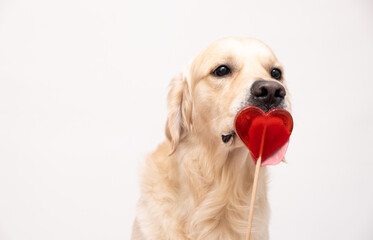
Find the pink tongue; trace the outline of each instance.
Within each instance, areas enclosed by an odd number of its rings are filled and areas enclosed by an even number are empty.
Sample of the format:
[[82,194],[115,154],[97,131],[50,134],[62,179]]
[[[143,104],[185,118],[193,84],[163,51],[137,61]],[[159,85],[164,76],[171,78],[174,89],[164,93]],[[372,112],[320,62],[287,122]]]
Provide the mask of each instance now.
[[261,166],[274,165],[276,165],[280,163],[283,159],[288,147],[289,143],[289,141],[286,142],[286,143],[281,146],[281,147],[276,150],[265,159],[262,161]]

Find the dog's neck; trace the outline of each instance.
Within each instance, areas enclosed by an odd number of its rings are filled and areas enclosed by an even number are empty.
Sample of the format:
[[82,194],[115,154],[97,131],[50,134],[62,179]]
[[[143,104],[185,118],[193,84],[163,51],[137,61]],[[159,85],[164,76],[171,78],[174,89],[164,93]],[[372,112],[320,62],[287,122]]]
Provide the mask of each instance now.
[[[237,224],[224,224],[227,226],[231,226],[231,230],[238,233],[244,231],[247,225],[248,206],[255,166],[247,149],[243,147],[232,149],[222,143],[217,143],[209,142],[206,144],[201,143],[197,137],[189,137],[180,143],[180,145],[175,153],[175,160],[179,160],[179,179],[182,183],[183,188],[188,188],[183,193],[187,194],[180,197],[184,199],[191,199],[188,208],[190,218],[189,223],[191,228],[198,228],[202,222],[217,221],[219,225],[223,221],[234,222]],[[209,231],[205,228],[197,231]],[[266,175],[264,170],[262,175]],[[192,193],[192,198],[188,194]]]
[[197,202],[203,198],[204,193],[206,193],[212,188],[224,188],[228,181],[229,183],[229,189],[236,185],[235,187],[247,192],[249,191],[251,179],[254,173],[255,167],[247,149],[245,147],[231,148],[220,142],[209,141],[211,142],[200,141],[196,136],[192,136],[179,143],[180,145],[175,153],[175,157],[181,167],[180,171],[182,175],[186,174],[186,179],[188,179],[192,191],[199,192],[194,197]]

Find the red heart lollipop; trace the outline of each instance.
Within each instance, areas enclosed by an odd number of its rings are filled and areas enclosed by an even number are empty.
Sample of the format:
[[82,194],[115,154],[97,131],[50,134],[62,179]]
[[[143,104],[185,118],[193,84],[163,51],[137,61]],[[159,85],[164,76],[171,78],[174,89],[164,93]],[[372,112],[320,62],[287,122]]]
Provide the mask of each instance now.
[[279,108],[273,109],[265,113],[260,108],[252,106],[248,106],[239,111],[235,119],[235,130],[237,134],[250,151],[252,157],[255,163],[261,155],[262,161],[261,166],[278,164],[283,158],[287,149],[289,137],[290,137],[293,127],[293,122],[291,114],[287,111]]

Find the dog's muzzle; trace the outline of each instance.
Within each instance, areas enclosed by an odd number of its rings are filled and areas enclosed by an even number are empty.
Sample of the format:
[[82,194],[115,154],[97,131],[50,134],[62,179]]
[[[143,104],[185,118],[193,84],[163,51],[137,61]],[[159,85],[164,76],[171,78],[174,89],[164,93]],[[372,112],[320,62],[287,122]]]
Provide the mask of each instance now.
[[[251,93],[248,101],[243,105],[256,106],[260,108],[265,112],[266,112],[274,108],[284,108],[285,104],[284,100],[286,95],[286,91],[284,87],[278,82],[274,81],[262,80],[258,80],[253,83],[251,87]],[[231,141],[231,139],[237,134],[233,131],[228,134],[222,134],[221,137],[223,143],[227,143]]]

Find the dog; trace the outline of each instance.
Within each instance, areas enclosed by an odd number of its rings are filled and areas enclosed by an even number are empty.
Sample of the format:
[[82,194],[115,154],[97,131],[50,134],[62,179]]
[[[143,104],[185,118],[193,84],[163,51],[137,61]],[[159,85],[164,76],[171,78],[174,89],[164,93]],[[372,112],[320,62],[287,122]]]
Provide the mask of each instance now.
[[[137,207],[137,214],[133,225],[132,240],[231,240],[245,239],[248,221],[249,207],[255,167],[248,150],[234,132],[234,119],[240,109],[249,105],[257,106],[266,112],[274,108],[283,108],[290,111],[290,104],[283,74],[283,68],[269,47],[259,40],[247,38],[224,38],[213,43],[198,54],[185,70],[172,79],[168,96],[168,115],[165,129],[166,141],[159,145],[157,149],[145,159],[140,175],[141,194]],[[262,166],[256,198],[251,237],[252,240],[268,240],[269,206],[267,199],[267,168]]]

